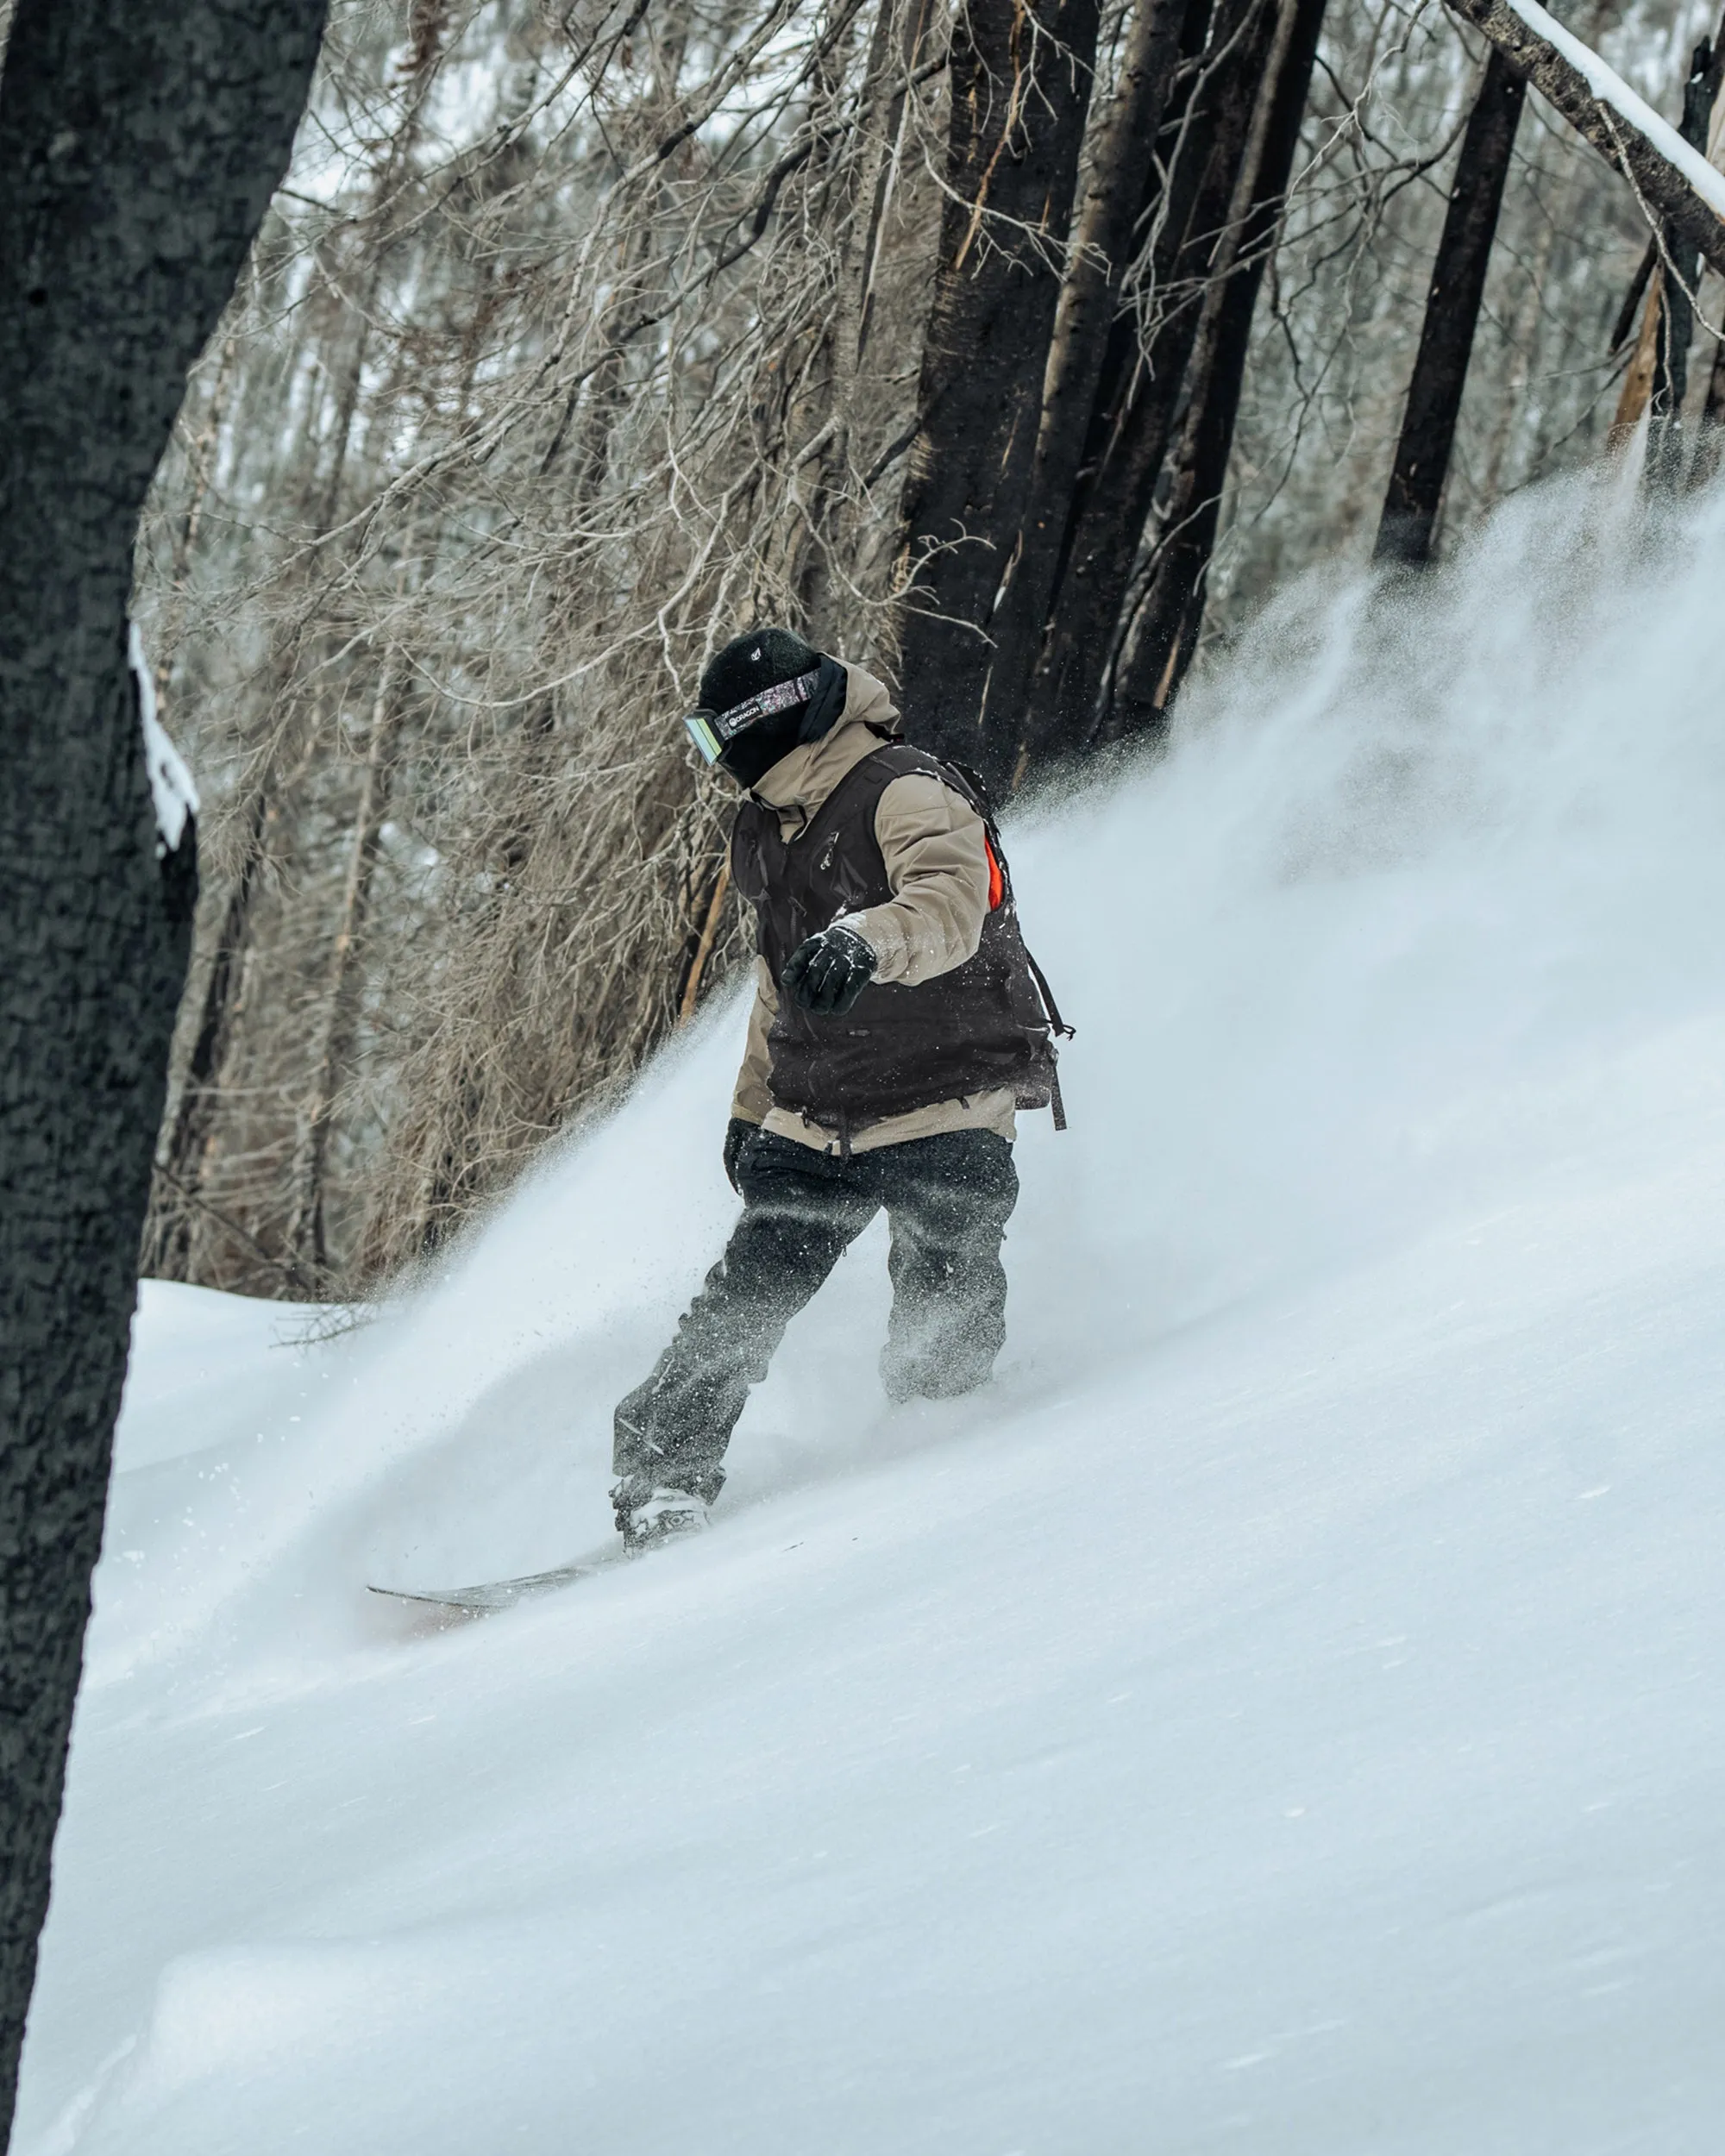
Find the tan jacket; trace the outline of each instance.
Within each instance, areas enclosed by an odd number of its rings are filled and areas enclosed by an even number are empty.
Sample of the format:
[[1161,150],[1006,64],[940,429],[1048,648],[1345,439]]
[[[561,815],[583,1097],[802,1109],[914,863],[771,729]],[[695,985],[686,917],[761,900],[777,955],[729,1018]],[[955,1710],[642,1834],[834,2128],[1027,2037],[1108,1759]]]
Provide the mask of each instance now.
[[[924,774],[894,779],[881,794],[874,826],[894,898],[885,904],[840,918],[876,952],[876,981],[915,986],[963,964],[976,953],[988,910],[989,877],[982,818],[950,787]],[[900,733],[900,717],[884,685],[860,667],[847,666],[846,707],[839,722],[819,741],[796,749],[769,769],[754,789],[756,799],[775,812],[787,842],[801,833],[842,779],[882,743],[881,732]],[[777,989],[762,960],[756,959],[757,990],[731,1112],[772,1132],[829,1152],[838,1149],[837,1134],[803,1116],[773,1105],[768,1085],[768,1031],[777,1008]],[[1014,1094],[1005,1089],[925,1106],[852,1130],[850,1150],[860,1151],[956,1130],[985,1128],[1011,1141],[1015,1136]]]

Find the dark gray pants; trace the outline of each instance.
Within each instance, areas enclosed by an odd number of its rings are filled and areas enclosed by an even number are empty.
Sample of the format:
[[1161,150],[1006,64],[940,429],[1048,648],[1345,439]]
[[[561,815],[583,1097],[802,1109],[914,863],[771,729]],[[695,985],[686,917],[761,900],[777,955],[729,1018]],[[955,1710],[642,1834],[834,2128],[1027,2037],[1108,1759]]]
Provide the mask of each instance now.
[[844,1250],[884,1206],[891,1227],[889,1271],[894,1295],[881,1366],[884,1387],[894,1399],[962,1394],[985,1382],[1003,1340],[1007,1282],[999,1251],[1019,1191],[1011,1144],[992,1133],[967,1130],[837,1158],[762,1131],[749,1141],[737,1164],[744,1213],[651,1376],[616,1409],[614,1457],[619,1516],[657,1487],[679,1488],[712,1502],[724,1482],[723,1457],[751,1386],[763,1378],[787,1323],[815,1294]]

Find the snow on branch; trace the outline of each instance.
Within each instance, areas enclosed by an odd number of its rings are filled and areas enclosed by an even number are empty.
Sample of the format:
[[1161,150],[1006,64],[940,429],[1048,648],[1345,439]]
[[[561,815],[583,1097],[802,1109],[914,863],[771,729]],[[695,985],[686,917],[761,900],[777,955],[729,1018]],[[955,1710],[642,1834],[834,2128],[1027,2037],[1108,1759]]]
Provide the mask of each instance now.
[[1534,0],[1446,0],[1452,12],[1481,31],[1526,77],[1565,120],[1631,183],[1644,207],[1698,249],[1708,264],[1725,274],[1725,179],[1585,44],[1573,35]]
[[145,655],[139,629],[134,622],[129,625],[129,660],[135,691],[157,826],[159,857],[178,851],[188,817],[198,814],[198,797],[189,770],[159,719],[154,680]]

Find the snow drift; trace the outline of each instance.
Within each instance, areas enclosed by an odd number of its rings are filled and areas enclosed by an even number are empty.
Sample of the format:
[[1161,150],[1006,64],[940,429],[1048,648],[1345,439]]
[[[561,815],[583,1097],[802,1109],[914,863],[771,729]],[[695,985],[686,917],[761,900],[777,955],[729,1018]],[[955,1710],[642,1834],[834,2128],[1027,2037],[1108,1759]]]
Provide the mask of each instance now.
[[1072,1132],[1026,1121],[1009,1344],[994,1385],[968,1401],[889,1411],[872,1374],[886,1297],[878,1223],[798,1324],[741,1426],[714,1533],[482,1626],[427,1631],[366,1595],[364,1582],[445,1584],[548,1564],[604,1541],[609,1407],[646,1367],[731,1218],[718,1155],[743,1012],[728,1007],[657,1061],[620,1114],[567,1145],[439,1276],[363,1332],[295,1347],[293,1314],[146,1288],[16,2145],[22,2156],[497,2151],[1070,2156],[1239,2148],[1288,2156],[1710,2149],[1724,2088],[1716,1689],[1725,1211],[1725,740],[1716,630],[1725,566],[1722,505],[1631,548],[1602,495],[1578,486],[1522,501],[1418,596],[1389,602],[1344,580],[1291,593],[1188,709],[1164,762],[1021,823],[1013,845],[1029,935],[1081,1032],[1063,1065]]

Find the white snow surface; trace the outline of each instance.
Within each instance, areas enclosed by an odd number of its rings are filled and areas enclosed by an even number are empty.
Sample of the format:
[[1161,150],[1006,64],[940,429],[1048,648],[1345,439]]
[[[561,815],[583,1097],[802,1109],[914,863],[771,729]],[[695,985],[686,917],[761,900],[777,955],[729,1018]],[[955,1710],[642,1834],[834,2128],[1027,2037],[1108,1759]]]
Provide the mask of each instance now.
[[1718,654],[1722,505],[1636,555],[1586,488],[1524,500],[1417,602],[1376,611],[1341,580],[1291,593],[1201,695],[1165,761],[1013,832],[1029,934],[1081,1031],[1064,1059],[1071,1133],[1026,1119],[1008,1346],[994,1384],[965,1401],[891,1410],[873,1374],[887,1300],[878,1223],[796,1326],[742,1423],[712,1533],[503,1616],[438,1631],[364,1583],[453,1584],[540,1567],[605,1544],[609,1409],[649,1364],[735,1213],[718,1159],[743,1011],[731,1004],[654,1062],[620,1113],[563,1147],[442,1272],[367,1329],[317,1347],[274,1344],[304,1313],[146,1286],[14,2147],[19,2156],[1526,2156],[1713,2151],[1725,2102],[1725,1745],[1716,1707],[1725,1656],[1725,716]]
[[1537,35],[1547,41],[1581,74],[1594,97],[1643,135],[1665,160],[1677,169],[1695,191],[1722,219],[1725,219],[1725,179],[1593,50],[1534,0],[1505,0],[1514,13]]

